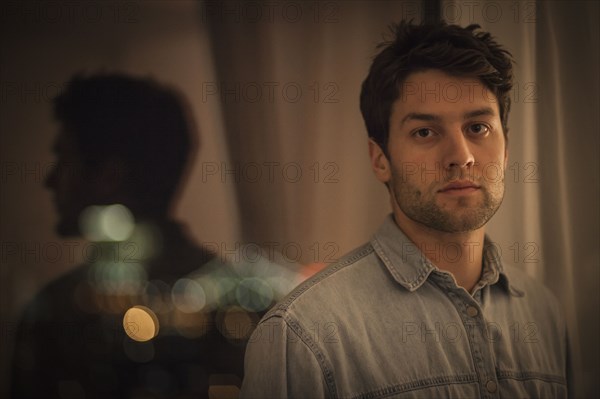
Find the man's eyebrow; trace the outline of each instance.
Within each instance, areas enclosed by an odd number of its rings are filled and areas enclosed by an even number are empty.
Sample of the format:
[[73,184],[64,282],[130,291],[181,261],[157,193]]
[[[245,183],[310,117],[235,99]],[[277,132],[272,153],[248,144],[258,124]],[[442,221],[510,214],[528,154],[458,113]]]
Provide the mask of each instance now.
[[437,115],[431,114],[421,113],[417,113],[411,112],[404,116],[404,117],[401,122],[401,126],[408,121],[413,120],[435,122],[439,122],[441,121],[441,117]]
[[468,112],[463,115],[463,119],[467,119],[476,117],[481,116],[495,116],[496,114],[492,108],[490,107],[485,107],[483,108]]
[[[401,126],[407,122],[412,120],[432,122],[441,122],[442,118],[441,116],[433,114],[411,112],[404,116],[404,117],[401,121]],[[495,116],[495,111],[490,107],[485,107],[468,112],[463,115],[463,119],[467,119],[476,117],[481,116]]]

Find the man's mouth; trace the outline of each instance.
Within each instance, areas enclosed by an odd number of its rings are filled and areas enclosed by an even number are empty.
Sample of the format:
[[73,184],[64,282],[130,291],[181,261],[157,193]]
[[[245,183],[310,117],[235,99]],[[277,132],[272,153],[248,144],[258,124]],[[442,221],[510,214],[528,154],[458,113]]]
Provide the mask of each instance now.
[[466,180],[461,181],[456,181],[446,185],[441,189],[437,192],[452,194],[465,194],[474,192],[478,191],[481,187],[473,182]]

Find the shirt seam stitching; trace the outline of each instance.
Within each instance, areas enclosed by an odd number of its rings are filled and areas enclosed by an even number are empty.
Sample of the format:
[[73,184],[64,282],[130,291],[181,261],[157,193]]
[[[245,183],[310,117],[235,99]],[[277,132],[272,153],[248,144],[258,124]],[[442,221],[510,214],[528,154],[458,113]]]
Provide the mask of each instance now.
[[319,283],[341,270],[353,264],[366,257],[374,251],[372,244],[368,243],[363,245],[363,248],[359,248],[358,252],[350,257],[330,266],[314,278],[307,281],[299,286],[287,299],[276,306],[276,311],[286,311],[292,304],[295,300]]
[[336,392],[337,390],[332,370],[330,370],[326,363],[326,356],[319,350],[318,346],[305,331],[299,322],[286,313],[281,317],[291,330],[310,350],[321,368],[321,371],[330,394],[333,398],[337,397]]
[[523,372],[501,371],[497,371],[497,379],[510,379],[521,380],[521,381],[534,379],[566,385],[566,378],[556,375],[549,374],[536,372]]
[[417,380],[406,383],[399,384],[386,387],[354,396],[352,399],[372,399],[379,398],[395,394],[419,390],[442,385],[455,384],[462,384],[477,383],[477,377],[473,374],[462,374],[462,375],[438,377]]

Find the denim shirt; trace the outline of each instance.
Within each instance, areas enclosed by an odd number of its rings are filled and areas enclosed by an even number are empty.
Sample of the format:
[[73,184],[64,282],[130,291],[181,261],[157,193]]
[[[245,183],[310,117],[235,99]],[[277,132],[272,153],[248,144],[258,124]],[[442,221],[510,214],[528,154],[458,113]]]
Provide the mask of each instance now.
[[471,294],[457,285],[452,275],[435,267],[401,231],[389,216],[369,243],[357,249],[299,286],[263,318],[250,339],[245,358],[245,374],[241,397],[246,398],[435,398],[443,397],[468,398],[563,398],[567,396],[567,345],[566,328],[556,300],[547,289],[514,267],[503,267],[495,247],[486,236],[482,276]]

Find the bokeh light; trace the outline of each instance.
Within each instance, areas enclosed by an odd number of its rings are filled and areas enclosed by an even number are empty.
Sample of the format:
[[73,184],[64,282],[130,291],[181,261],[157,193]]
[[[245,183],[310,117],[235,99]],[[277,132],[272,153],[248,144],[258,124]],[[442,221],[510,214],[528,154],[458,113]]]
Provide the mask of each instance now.
[[81,232],[85,238],[93,242],[112,241],[123,241],[129,238],[135,227],[133,215],[129,209],[123,205],[119,204],[104,206],[89,206],[82,211],[79,219]]
[[154,338],[159,332],[159,323],[157,318],[153,311],[147,307],[138,305],[131,308],[126,312],[123,318],[123,326],[126,333],[133,340],[140,342],[148,341]]
[[106,207],[102,210],[100,220],[100,228],[109,241],[122,241],[128,239],[134,228],[134,219],[132,214],[128,208],[120,204],[115,204]]
[[81,232],[87,240],[96,242],[102,240],[102,234],[99,223],[102,207],[100,206],[87,206],[81,213],[79,217],[79,223]]
[[256,312],[263,311],[269,307],[273,300],[273,290],[269,284],[260,278],[254,277],[250,277],[242,280],[238,285],[236,289],[236,298],[239,304],[245,309],[249,311]]
[[187,278],[183,278],[178,280],[177,280],[173,286],[172,293],[172,300],[175,307],[185,313],[190,313],[197,312],[203,309],[206,304],[206,295],[202,286],[195,281]]
[[146,261],[159,255],[163,250],[163,243],[164,239],[159,229],[154,225],[150,223],[137,223],[135,227],[127,241],[127,244],[119,247],[121,250],[121,259],[138,262]]
[[147,282],[143,291],[142,301],[157,313],[162,314],[166,314],[172,309],[171,294],[171,288],[168,284],[161,280],[155,279]]
[[213,331],[215,327],[213,319],[213,313],[203,312],[203,311],[192,313],[184,313],[176,308],[173,313],[172,322],[174,327],[181,336],[192,339],[201,337]]

